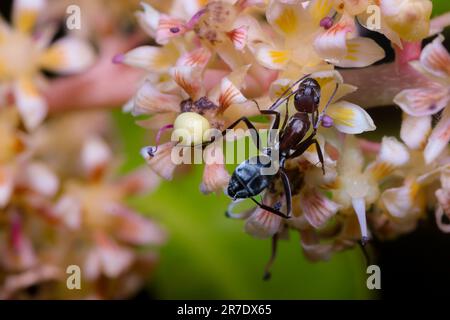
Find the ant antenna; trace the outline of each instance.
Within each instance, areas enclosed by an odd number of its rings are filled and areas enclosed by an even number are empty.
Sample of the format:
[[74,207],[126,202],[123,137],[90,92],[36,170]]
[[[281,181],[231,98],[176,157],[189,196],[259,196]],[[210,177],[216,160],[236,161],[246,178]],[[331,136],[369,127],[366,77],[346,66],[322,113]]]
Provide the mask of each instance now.
[[276,257],[278,240],[278,236],[276,233],[272,238],[272,249],[271,256],[268,262],[265,267],[264,272],[263,280],[267,281],[268,280],[271,278],[271,274],[270,270]]
[[323,110],[319,116],[316,123],[314,125],[314,129],[317,129],[321,122],[325,114],[327,109],[331,103],[331,102],[334,98],[336,94],[339,87],[339,83],[336,83],[335,89],[334,90],[328,101]]
[[284,95],[290,91],[291,91],[291,89],[304,80],[310,76],[312,74],[308,74],[296,81],[284,91],[272,105],[269,109],[269,110],[273,110],[277,108],[278,108],[278,106],[282,104],[285,100],[289,98],[294,94],[295,94],[295,91],[290,93],[288,96],[284,97]]

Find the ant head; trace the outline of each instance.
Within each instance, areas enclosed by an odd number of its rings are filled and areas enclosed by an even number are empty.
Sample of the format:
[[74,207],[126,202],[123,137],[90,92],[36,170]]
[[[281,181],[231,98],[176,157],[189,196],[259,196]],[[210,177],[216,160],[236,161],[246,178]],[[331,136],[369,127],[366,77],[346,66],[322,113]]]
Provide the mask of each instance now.
[[321,91],[319,83],[315,79],[311,78],[308,78],[301,82],[295,94],[294,99],[294,104],[297,111],[301,112],[312,113],[317,110],[320,100]]

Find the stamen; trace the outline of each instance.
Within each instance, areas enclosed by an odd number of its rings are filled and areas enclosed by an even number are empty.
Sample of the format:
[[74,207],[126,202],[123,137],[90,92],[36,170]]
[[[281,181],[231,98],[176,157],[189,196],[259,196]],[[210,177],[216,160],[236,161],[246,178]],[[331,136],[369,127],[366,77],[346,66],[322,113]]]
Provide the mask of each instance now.
[[332,118],[327,115],[324,115],[321,122],[322,126],[326,128],[331,128],[333,126],[334,122]]
[[124,54],[118,54],[113,57],[112,62],[115,64],[122,64],[124,60],[125,56]]
[[366,216],[365,206],[365,202],[364,198],[353,198],[352,200],[352,204],[358,219],[361,231],[362,238],[361,239],[361,244],[364,245],[368,242],[369,238],[368,234]]
[[320,26],[324,28],[326,30],[330,29],[333,26],[334,22],[333,18],[328,16],[326,17],[324,17],[320,22]]

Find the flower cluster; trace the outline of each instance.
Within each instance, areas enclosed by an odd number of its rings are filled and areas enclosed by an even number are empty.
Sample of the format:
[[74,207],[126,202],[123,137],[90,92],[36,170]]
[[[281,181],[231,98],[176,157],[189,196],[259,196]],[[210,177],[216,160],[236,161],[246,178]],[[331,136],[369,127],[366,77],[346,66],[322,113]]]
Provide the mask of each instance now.
[[40,88],[45,85],[45,80],[39,71],[44,70],[62,74],[73,74],[84,70],[91,65],[94,59],[93,49],[85,42],[75,37],[68,36],[51,43],[57,30],[54,24],[46,24],[37,28],[36,25],[39,20],[39,14],[45,9],[46,1],[42,0],[35,1],[19,0],[14,2],[14,6],[12,15],[13,25],[9,26],[0,16],[0,101],[7,102],[12,95],[23,122],[28,130],[33,130],[42,122],[47,113],[47,103],[40,93]]
[[[0,299],[21,298],[124,298],[135,294],[143,285],[157,262],[157,252],[153,249],[165,241],[165,232],[154,222],[126,205],[126,199],[131,196],[149,192],[158,184],[159,178],[146,168],[121,176],[116,175],[116,161],[108,144],[112,132],[108,116],[102,112],[76,113],[46,119],[48,104],[41,91],[48,90],[49,85],[40,70],[65,75],[82,73],[90,67],[95,59],[94,51],[87,42],[72,34],[52,41],[58,31],[56,25],[46,18],[46,1],[15,0],[11,27],[0,16],[0,252]],[[66,272],[70,266],[80,267],[81,290],[69,290]]]
[[[10,143],[2,144],[1,183],[1,247],[3,252],[0,262],[0,297],[5,298],[61,298],[65,297],[92,298],[114,298],[127,297],[138,290],[155,264],[157,256],[154,251],[139,248],[158,245],[164,241],[164,232],[152,221],[135,212],[123,203],[126,197],[148,191],[155,187],[160,180],[145,169],[120,178],[114,178],[111,174],[114,167],[111,151],[102,136],[106,130],[98,123],[106,123],[105,114],[80,114],[63,117],[51,121],[31,136],[26,137],[15,125],[20,121],[13,107],[3,109],[0,119],[2,131]],[[66,269],[73,264],[82,270],[81,290],[70,291],[66,286]],[[39,289],[30,292],[31,286]]]
[[[343,99],[358,88],[346,83],[336,68],[365,68],[383,59],[386,52],[373,40],[362,35],[361,27],[382,33],[401,52],[436,31],[430,31],[431,0],[310,0],[233,1],[173,1],[170,6],[157,9],[143,2],[143,11],[137,13],[139,24],[154,41],[154,45],[142,46],[115,57],[114,61],[147,70],[147,74],[139,90],[123,109],[133,114],[151,116],[137,123],[153,130],[158,130],[157,145],[165,129],[184,129],[191,133],[193,144],[207,144],[209,138],[202,135],[207,129],[214,128],[222,131],[239,118],[260,115],[259,105],[266,109],[283,94],[293,93],[297,88],[290,85],[306,74],[314,78],[321,86],[320,110],[327,121],[317,132],[317,139],[323,154],[324,175],[321,168],[316,146],[312,146],[300,156],[285,163],[293,198],[293,218],[285,219],[259,207],[240,213],[228,212],[231,217],[246,219],[245,230],[256,237],[262,238],[282,236],[289,227],[301,233],[301,243],[306,255],[313,260],[328,258],[332,252],[351,247],[359,240],[373,237],[388,238],[413,230],[418,220],[425,215],[429,203],[439,202],[435,207],[438,219],[449,212],[448,169],[449,111],[448,70],[450,57],[442,45],[441,36],[425,48],[420,59],[414,66],[435,82],[429,87],[402,91],[394,100],[405,112],[401,133],[402,142],[394,137],[384,137],[380,143],[367,141],[354,135],[377,129],[370,116],[362,107]],[[142,153],[152,170],[165,179],[172,179],[176,166],[171,159],[172,150],[179,142],[169,141],[157,146],[143,148]],[[227,186],[230,176],[224,167],[222,153],[218,146],[207,146],[219,152],[218,162],[205,165],[201,190],[205,193],[220,191]],[[263,194],[263,203],[270,206],[285,207],[283,189],[276,184]],[[286,106],[278,106],[282,115],[296,113],[292,100],[287,99]],[[432,115],[442,112],[441,119],[431,133]],[[440,176],[441,188],[435,185]]]

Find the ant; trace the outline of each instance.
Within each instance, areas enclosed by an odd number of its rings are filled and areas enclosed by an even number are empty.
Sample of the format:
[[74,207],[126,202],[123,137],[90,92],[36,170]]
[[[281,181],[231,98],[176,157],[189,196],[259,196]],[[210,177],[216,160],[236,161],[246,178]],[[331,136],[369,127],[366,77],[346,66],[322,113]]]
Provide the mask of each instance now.
[[[241,117],[221,133],[225,135],[227,130],[234,128],[241,122],[245,123],[250,130],[255,133],[257,149],[263,153],[247,160],[237,166],[230,179],[226,192],[234,201],[225,214],[229,217],[233,216],[230,209],[237,199],[250,199],[261,208],[285,219],[291,218],[292,204],[291,184],[284,167],[286,160],[295,158],[303,154],[311,145],[315,145],[324,175],[325,174],[323,153],[319,144],[315,138],[318,128],[321,123],[327,109],[336,94],[339,84],[337,84],[323,111],[319,114],[319,106],[321,95],[321,89],[319,83],[308,74],[292,84],[267,110],[261,110],[258,103],[254,101],[261,114],[275,116],[270,132],[278,131],[278,141],[269,136],[269,147],[261,151],[260,146],[260,137],[255,127],[247,117]],[[264,204],[253,198],[275,184],[276,178],[281,178],[286,202],[286,214],[281,211],[281,202],[277,202],[273,207]],[[278,237],[276,233],[272,238],[272,251],[270,259],[265,268],[264,280],[268,280],[270,276],[270,269],[275,259]],[[274,151],[279,153],[279,167],[277,172],[273,174],[263,174],[262,169],[271,167]],[[294,105],[297,112],[289,117],[288,110],[289,100],[294,95]],[[286,110],[283,122],[280,127],[281,114],[276,109],[285,102]],[[312,127],[311,133],[305,137]],[[297,90],[292,89],[298,84]]]
[[[231,209],[238,199],[249,199],[262,209],[286,219],[291,218],[292,202],[291,184],[285,169],[285,164],[287,160],[295,158],[303,154],[311,145],[315,145],[323,173],[325,175],[324,160],[322,150],[316,138],[317,129],[321,123],[325,126],[325,117],[327,109],[337,92],[339,84],[337,83],[333,92],[323,110],[319,113],[319,106],[321,95],[321,88],[319,83],[308,74],[295,82],[285,91],[280,96],[267,110],[262,110],[254,99],[255,104],[262,115],[275,116],[269,133],[278,132],[278,137],[269,137],[269,146],[261,151],[260,144],[260,138],[257,130],[251,121],[245,116],[238,119],[218,136],[225,136],[228,130],[232,129],[242,122],[253,132],[252,137],[261,154],[246,160],[237,166],[232,175],[225,193],[234,200],[226,212],[227,217],[236,217],[237,215],[231,213]],[[272,207],[260,202],[254,198],[264,191],[273,187],[279,177],[282,182],[287,209],[285,213],[281,211],[282,203],[278,202]],[[264,280],[268,280],[271,276],[269,271],[275,259],[278,237],[276,233],[272,238],[272,251],[270,259],[265,268]],[[278,170],[272,174],[264,174],[263,169],[272,167],[273,157],[276,151],[279,156],[279,163]],[[287,104],[283,122],[280,128],[281,114],[276,109],[283,103]],[[290,116],[288,112],[289,100],[293,96],[296,113]],[[211,140],[201,144],[203,148],[214,142],[217,137],[213,136]],[[364,244],[360,244],[367,261],[370,261],[364,248]],[[297,90],[292,89],[298,84]],[[306,137],[311,128],[310,134]]]
[[[319,114],[319,106],[321,91],[319,83],[308,75],[294,83],[279,97],[269,109],[262,111],[256,101],[255,102],[261,114],[275,116],[270,132],[278,131],[277,143],[274,137],[269,137],[269,147],[261,151],[259,134],[254,126],[247,117],[241,117],[221,133],[233,128],[242,121],[255,133],[257,149],[263,153],[247,160],[237,166],[232,175],[226,191],[233,200],[249,198],[261,208],[286,219],[291,218],[292,202],[292,197],[290,183],[284,167],[286,160],[298,157],[304,153],[311,145],[315,144],[323,172],[325,174],[323,154],[315,137],[319,126],[325,114],[326,109],[337,92],[338,84],[323,111]],[[272,208],[260,202],[253,198],[260,194],[269,187],[276,177],[281,178],[283,185],[287,211],[286,213],[281,212],[281,203],[277,202]],[[263,174],[262,169],[271,167],[274,151],[279,153],[279,168],[275,174]],[[297,112],[290,117],[288,113],[289,98],[294,95],[294,105]],[[286,101],[286,111],[284,120],[280,127],[281,114],[276,109]],[[284,96],[298,84],[298,89]],[[312,130],[308,137],[305,137],[312,126]]]

